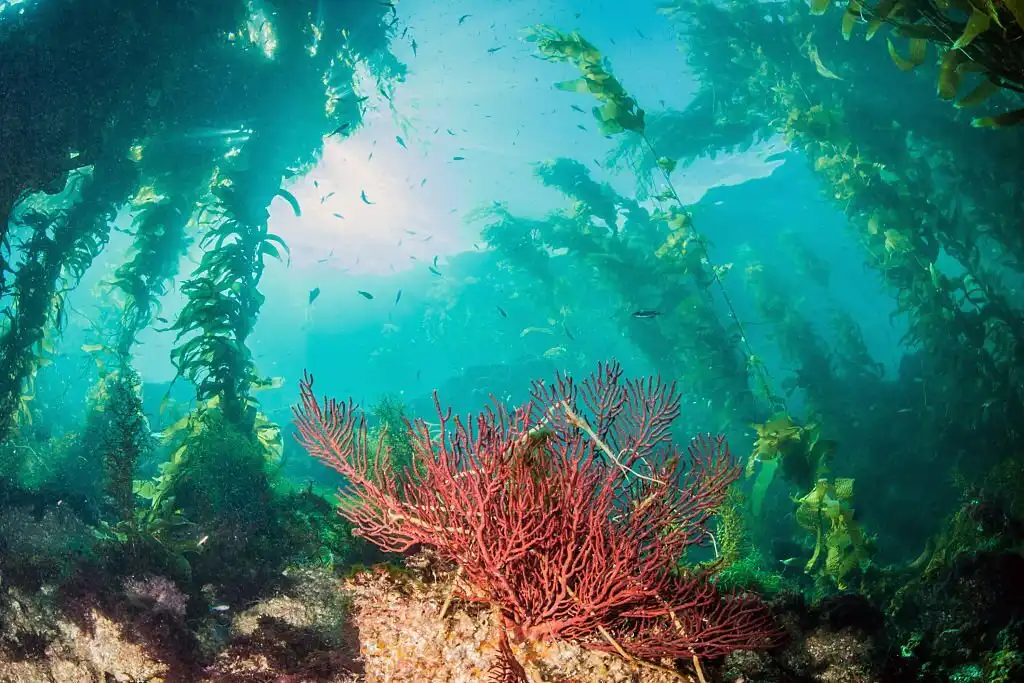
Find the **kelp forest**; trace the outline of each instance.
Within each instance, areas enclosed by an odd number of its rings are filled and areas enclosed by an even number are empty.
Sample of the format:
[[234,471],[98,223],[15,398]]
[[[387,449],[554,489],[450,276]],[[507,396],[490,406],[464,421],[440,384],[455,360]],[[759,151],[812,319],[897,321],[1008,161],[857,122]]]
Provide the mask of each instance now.
[[[418,309],[385,325],[372,357],[274,320],[275,274],[299,271],[283,221],[315,221],[297,186],[381,118],[399,121],[401,148],[414,145],[400,95],[418,68],[417,17],[443,8],[373,0],[0,1],[0,683],[470,681],[691,681],[701,683],[1011,682],[1024,680],[1024,190],[1024,8],[1023,0],[641,1],[632,10],[673,36],[671,69],[690,75],[693,93],[677,108],[658,98],[680,84],[621,66],[622,45],[592,39],[571,23],[578,3],[550,3],[568,22],[523,23],[501,38],[548,78],[546,107],[576,110],[582,134],[608,146],[604,156],[530,158],[528,183],[557,207],[532,212],[507,196],[477,197],[458,219],[473,241],[386,302]],[[691,199],[693,178],[716,165],[769,148],[774,171]],[[427,349],[452,363],[443,382],[404,381],[396,370]],[[295,371],[256,351],[260,334],[306,350]],[[501,10],[478,1],[448,12],[455,27],[502,19]],[[339,227],[330,249],[355,260],[361,247]],[[344,382],[369,365],[390,392]],[[153,347],[173,371],[170,382],[151,379]],[[873,291],[869,305],[851,307],[849,290]],[[366,210],[400,201],[361,193]],[[310,322],[320,286],[300,303]],[[343,325],[358,316],[341,309],[327,314]],[[841,263],[822,241],[846,244]],[[353,298],[379,305],[367,284]],[[339,179],[359,197],[361,177]]]

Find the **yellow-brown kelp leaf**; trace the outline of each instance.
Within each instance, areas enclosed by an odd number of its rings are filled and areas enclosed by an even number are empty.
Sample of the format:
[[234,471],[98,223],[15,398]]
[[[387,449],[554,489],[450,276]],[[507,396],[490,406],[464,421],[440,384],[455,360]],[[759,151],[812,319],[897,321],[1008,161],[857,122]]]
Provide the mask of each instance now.
[[926,53],[927,41],[917,38],[910,39],[910,54],[908,59],[904,59],[898,52],[892,40],[888,38],[888,47],[890,56],[897,67],[902,71],[910,71],[923,63],[925,58]]
[[750,425],[756,430],[758,436],[754,446],[754,457],[762,461],[772,460],[782,455],[786,448],[793,443],[801,440],[801,427],[795,423],[789,415],[783,413],[775,416],[767,423]]
[[872,12],[868,25],[866,36],[866,40],[871,40],[882,25],[887,17],[894,11],[898,4],[895,0],[881,0]]
[[962,73],[957,68],[964,58],[964,54],[958,50],[949,50],[942,55],[937,83],[937,93],[942,100],[950,100],[954,99],[962,79]]
[[916,66],[923,64],[926,58],[928,41],[923,38],[911,38],[910,41],[909,61]]
[[982,117],[973,119],[971,123],[972,127],[997,129],[1020,125],[1024,124],[1024,108],[1022,108],[994,116]]
[[850,478],[836,478],[834,481],[834,486],[836,498],[847,502],[852,501],[853,493],[854,479]]
[[913,69],[914,65],[900,55],[891,39],[888,39],[888,47],[889,53],[893,61],[898,68],[903,71],[909,71]]
[[1003,0],[1002,4],[1010,11],[1020,28],[1024,29],[1024,0]]
[[1000,86],[988,79],[986,79],[967,95],[961,99],[955,102],[954,106],[959,109],[976,106],[989,98],[996,93],[1000,91]]
[[599,123],[602,134],[611,135],[627,130],[642,134],[644,130],[644,112],[606,68],[599,51],[578,33],[564,34],[549,26],[539,25],[526,30],[526,41],[537,43],[541,58],[550,61],[572,62],[579,70],[584,78],[561,82],[556,85],[558,89],[592,95],[604,105],[591,110]]
[[584,79],[573,79],[556,83],[554,86],[557,89],[570,92],[574,92],[580,94],[589,94],[590,92],[587,81]]
[[881,230],[881,219],[876,215],[872,215],[869,219],[867,225],[867,229],[870,234],[875,235],[879,234]]
[[983,65],[968,58],[964,61],[963,61],[958,65],[957,70],[959,74],[974,73],[985,73],[987,68]]
[[884,233],[885,241],[884,245],[887,252],[900,253],[909,253],[912,249],[912,245],[908,236],[894,229],[887,229]]
[[842,33],[844,40],[850,40],[853,30],[863,11],[863,6],[859,0],[849,0],[847,7],[842,20]]
[[990,27],[991,23],[991,17],[986,13],[972,7],[972,11],[962,34],[953,44],[952,49],[960,49],[967,46],[971,41]]
[[816,69],[819,74],[827,78],[838,80],[842,80],[842,78],[826,67],[822,62],[816,46],[810,45],[808,48],[808,56],[814,64]]
[[808,0],[808,2],[812,15],[819,16],[824,14],[831,4],[831,0]]
[[677,161],[668,157],[660,157],[657,161],[657,166],[667,174],[671,174],[675,169],[677,165]]

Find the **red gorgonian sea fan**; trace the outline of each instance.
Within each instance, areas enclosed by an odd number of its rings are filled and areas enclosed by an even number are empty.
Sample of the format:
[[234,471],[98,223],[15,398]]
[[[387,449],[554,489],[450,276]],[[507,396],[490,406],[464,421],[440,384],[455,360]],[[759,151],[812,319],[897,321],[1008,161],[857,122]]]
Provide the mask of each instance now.
[[306,449],[349,479],[338,509],[359,534],[387,551],[405,551],[418,544],[429,546],[460,567],[459,598],[497,605],[507,625],[522,637],[572,639],[597,650],[618,650],[643,659],[717,657],[734,650],[769,646],[779,634],[766,607],[753,596],[719,593],[706,573],[678,568],[687,550],[708,540],[707,524],[740,472],[721,437],[698,437],[683,451],[673,446],[669,430],[680,410],[676,388],[657,379],[624,380],[618,363],[608,363],[581,384],[559,375],[553,384],[534,382],[531,402],[511,412],[500,404],[464,421],[441,408],[435,395],[440,424],[439,434],[421,420],[406,424],[414,453],[412,468],[395,472],[382,440],[369,445],[364,420],[351,403],[316,399],[308,374],[301,383],[301,405],[295,409],[299,439]]

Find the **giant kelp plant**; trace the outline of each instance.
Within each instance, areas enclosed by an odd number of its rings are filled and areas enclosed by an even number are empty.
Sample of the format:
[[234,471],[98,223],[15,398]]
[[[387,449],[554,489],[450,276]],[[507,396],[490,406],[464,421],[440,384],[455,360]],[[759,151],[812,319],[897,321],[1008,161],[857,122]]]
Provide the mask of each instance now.
[[[733,264],[715,265],[711,260],[708,240],[696,228],[688,210],[681,203],[670,178],[677,161],[660,155],[646,132],[644,112],[613,77],[597,49],[578,34],[563,34],[550,27],[539,27],[527,33],[546,60],[571,62],[582,73],[582,79],[558,83],[556,88],[593,95],[601,104],[592,112],[606,134],[633,133],[655,161],[664,188],[654,199],[663,207],[654,214],[590,179],[583,165],[565,159],[538,166],[540,181],[558,188],[573,201],[573,211],[555,215],[535,227],[520,221],[549,252],[558,250],[587,260],[594,276],[615,288],[622,301],[621,322],[655,367],[681,379],[689,392],[712,398],[713,413],[727,429],[751,423],[758,434],[749,460],[748,475],[758,473],[753,499],[756,513],[777,471],[807,496],[829,481],[834,441],[822,437],[821,409],[812,407],[804,426],[788,407],[737,313],[726,279]],[[849,533],[867,539],[852,515],[846,527],[828,526],[818,534],[807,567],[818,571],[819,579],[845,585],[851,572],[856,574],[866,566],[873,550],[867,541],[848,542]],[[484,235],[512,261],[521,260],[522,251],[506,251],[510,222],[500,215],[501,221],[485,228]],[[770,307],[762,296],[761,312],[773,325],[801,326],[782,306]],[[805,328],[786,333],[783,342],[808,338]],[[813,378],[826,394],[829,376]],[[656,321],[643,320],[646,308],[655,310]],[[822,370],[821,348],[817,363],[804,374]],[[829,562],[816,561],[827,545]],[[658,273],[654,280],[639,276],[641,272]],[[651,283],[638,291],[635,282]],[[842,420],[838,410],[827,417]],[[520,267],[537,269],[524,261]]]
[[[88,575],[84,566],[111,577],[149,571],[169,576],[187,591],[209,583],[204,603],[251,596],[279,578],[286,563],[340,563],[352,550],[346,527],[332,515],[330,505],[310,491],[291,491],[275,472],[282,445],[279,428],[260,412],[253,392],[281,384],[258,373],[247,345],[264,300],[258,286],[268,257],[287,262],[288,247],[267,229],[268,206],[278,195],[302,211],[282,183],[316,163],[326,135],[359,126],[364,99],[355,94],[357,70],[381,81],[402,77],[403,67],[387,51],[396,16],[387,4],[263,2],[196,3],[179,0],[137,4],[69,0],[0,8],[0,295],[4,305],[0,333],[1,545],[25,531],[11,526],[23,509],[52,509],[87,526],[91,542],[59,558],[59,572],[44,553],[5,554],[0,564],[4,577],[40,581]],[[53,434],[39,425],[68,425],[63,406],[39,397],[34,390],[39,373],[54,371],[70,310],[67,302],[122,223],[131,240],[128,258],[97,284],[99,318],[83,350],[96,361],[82,429]],[[171,358],[180,378],[195,387],[195,403],[185,412],[168,397],[163,406],[181,417],[157,434],[144,414],[141,381],[132,364],[138,336],[156,323],[177,334]],[[198,252],[198,266],[180,286],[186,306],[169,320],[161,305],[186,254]]]
[[[840,309],[824,320],[810,320],[790,301],[801,292],[788,290],[756,257],[741,253],[755,310],[772,331],[768,336],[793,374],[781,383],[789,396],[796,392],[807,423],[801,426],[769,392],[756,392],[784,410],[755,426],[757,438],[750,463],[762,462],[750,502],[760,509],[776,466],[797,493],[795,519],[808,534],[807,571],[818,575],[818,591],[849,587],[851,576],[860,576],[862,590],[884,590],[892,578],[923,568],[930,545],[924,542],[950,510],[950,481],[937,481],[918,494],[922,469],[955,462],[974,477],[1000,459],[1019,459],[1022,398],[1020,391],[1022,310],[1013,295],[1019,279],[1020,233],[1013,218],[1020,209],[1019,187],[1006,181],[1019,165],[1020,136],[1011,135],[993,150],[977,132],[969,139],[957,132],[955,113],[928,104],[927,90],[914,86],[899,93],[913,119],[891,122],[891,107],[878,108],[873,54],[821,35],[805,8],[782,5],[767,12],[740,3],[671,4],[664,9],[677,22],[689,44],[689,64],[701,75],[703,88],[686,111],[643,116],[609,73],[595,48],[580,37],[545,29],[531,34],[545,56],[574,63],[585,76],[577,87],[556,87],[629,102],[615,109],[594,108],[597,120],[628,111],[621,156],[640,176],[639,185],[654,201],[676,200],[669,177],[677,164],[778,134],[809,160],[827,195],[848,218],[864,250],[866,265],[878,271],[895,301],[892,318],[906,324],[899,376],[889,377],[867,351],[856,323]],[[853,515],[853,479],[832,477],[831,468],[856,476],[858,487],[887,493]],[[822,270],[792,238],[783,243],[795,264],[824,282]],[[886,557],[914,558],[923,543],[926,553],[904,568],[874,564],[875,546],[887,549]],[[985,31],[976,8],[956,51]],[[722,273],[697,242],[693,251],[723,284]],[[927,15],[895,3],[892,21]],[[975,121],[977,127],[1003,127],[1017,114]],[[893,535],[869,536],[872,520],[885,520]],[[1014,37],[1015,26],[986,36],[992,42]],[[891,453],[884,468],[878,467],[878,450]],[[662,157],[661,149],[679,150],[683,158]],[[961,101],[961,108],[981,102],[978,96]],[[872,33],[880,21],[866,11]],[[906,507],[911,494],[924,505]],[[1012,90],[1012,81],[990,76]],[[1013,59],[993,68],[1013,68]],[[740,348],[752,341],[743,334]]]
[[[907,40],[908,56],[904,58],[891,37],[887,39],[888,51],[895,65],[902,71],[911,71],[925,63],[928,58],[928,44],[934,44],[938,50],[940,64],[936,92],[943,100],[955,100],[954,106],[961,108],[975,106],[1002,91],[1008,95],[1003,102],[1019,105],[1024,89],[1024,61],[1018,43],[1024,36],[1024,7],[1019,0],[1007,0],[1003,2],[931,1],[904,3],[888,0],[874,4],[853,0],[843,8],[842,35],[848,41],[854,33],[856,24],[863,20],[867,23],[866,39],[871,40],[884,23],[892,26],[896,35]],[[971,123],[974,127],[1003,128],[1024,123],[1024,106],[997,114],[972,118]],[[981,73],[981,80],[958,100],[966,74]],[[830,8],[831,0],[817,0],[811,3],[812,14],[822,15]]]

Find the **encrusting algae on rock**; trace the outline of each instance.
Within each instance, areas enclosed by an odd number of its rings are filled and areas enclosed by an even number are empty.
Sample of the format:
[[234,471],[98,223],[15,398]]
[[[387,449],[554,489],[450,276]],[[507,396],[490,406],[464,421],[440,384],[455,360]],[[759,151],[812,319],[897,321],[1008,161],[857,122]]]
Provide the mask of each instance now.
[[[365,668],[366,683],[436,682],[455,683],[477,683],[489,680],[501,659],[499,647],[500,617],[493,611],[482,606],[457,601],[442,620],[440,612],[455,577],[453,571],[437,569],[436,558],[425,552],[408,559],[409,572],[391,571],[382,566],[352,576],[345,585],[353,596],[353,619],[360,635],[360,652]],[[526,671],[529,681],[633,683],[667,683],[680,679],[670,674],[634,666],[614,655],[590,650],[571,642],[509,643],[514,655]]]

